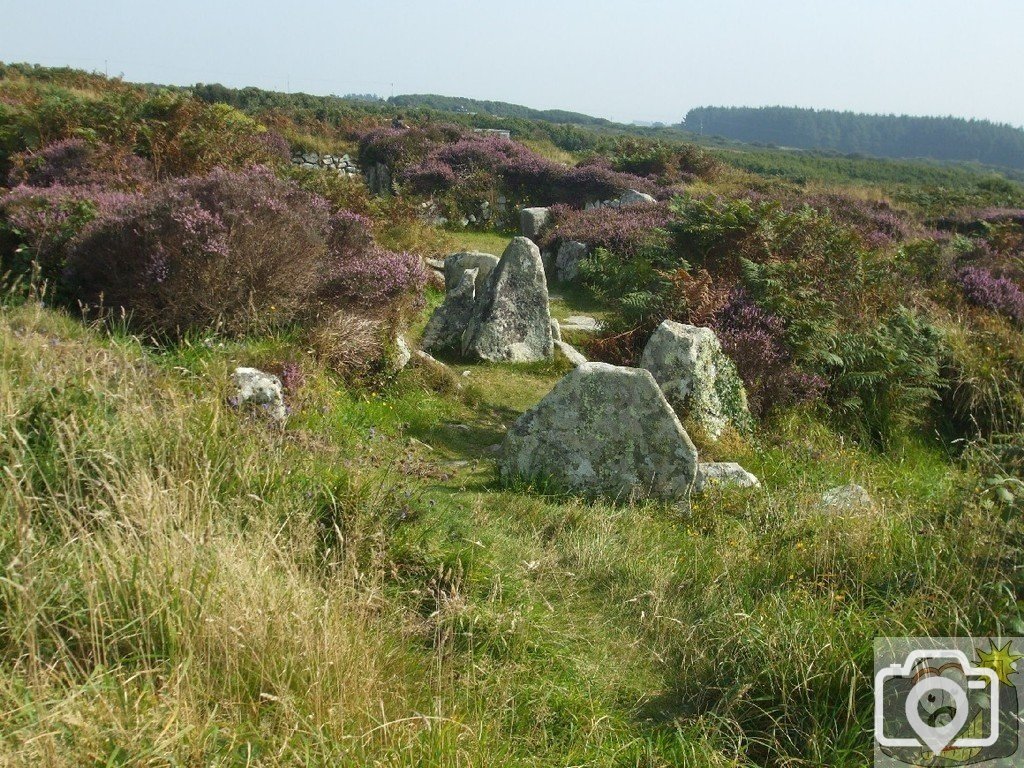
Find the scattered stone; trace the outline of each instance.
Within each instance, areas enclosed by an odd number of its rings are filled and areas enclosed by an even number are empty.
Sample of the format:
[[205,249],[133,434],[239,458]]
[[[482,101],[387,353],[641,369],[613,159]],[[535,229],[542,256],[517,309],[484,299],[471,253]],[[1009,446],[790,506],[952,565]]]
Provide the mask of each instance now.
[[424,260],[427,266],[435,270],[439,270],[443,272],[445,268],[445,260],[436,259],[432,258],[425,258]]
[[846,513],[869,512],[875,510],[875,504],[867,490],[858,484],[847,484],[847,485],[835,487],[824,492],[821,498],[821,505],[824,511]]
[[586,357],[571,345],[559,339],[554,342],[555,347],[562,355],[566,357],[571,364],[578,367],[588,362]]
[[488,253],[471,251],[451,254],[444,261],[442,267],[444,272],[446,292],[458,285],[463,272],[469,269],[477,269],[476,290],[477,295],[481,294],[487,279],[499,261],[498,257]]
[[471,371],[467,369],[462,371],[462,377],[466,378],[470,377],[471,373]]
[[551,216],[550,209],[545,207],[534,207],[532,208],[525,208],[520,211],[520,229],[522,236],[536,240],[543,228],[549,223]]
[[476,282],[479,271],[475,268],[469,268],[462,271],[457,285],[448,291],[443,302],[433,313],[424,330],[421,346],[428,351],[437,352],[460,349],[463,335],[473,315],[476,304]]
[[491,274],[476,304],[472,317],[463,337],[462,352],[466,355],[494,362],[500,361],[527,362],[550,358],[553,352],[548,293],[539,251],[536,245],[525,237],[516,237],[512,241]]
[[585,243],[570,240],[561,243],[559,247],[555,261],[556,275],[558,281],[565,282],[570,282],[578,278],[579,264],[589,255],[589,248]]
[[402,335],[397,335],[395,340],[396,352],[393,369],[396,373],[404,369],[412,359],[412,353],[406,341]]
[[641,358],[641,367],[650,371],[661,387],[670,403],[678,414],[687,416],[712,440],[717,440],[728,423],[741,431],[747,431],[751,426],[745,390],[733,363],[723,351],[713,330],[665,320],[656,330],[646,345]]
[[600,323],[597,319],[590,316],[579,315],[570,316],[560,323],[561,329],[565,330],[595,332],[599,331],[601,327]]
[[627,190],[624,194],[619,197],[618,201],[621,206],[637,204],[653,204],[657,202],[655,198],[651,195],[634,190]]
[[558,320],[554,318],[551,318],[550,323],[551,327],[552,337],[555,342],[558,342],[562,340],[561,334],[561,330],[560,325]]
[[651,374],[646,370],[587,362],[565,376],[539,404],[522,415],[509,430],[502,445],[500,464],[501,476],[506,482],[516,478],[552,481],[556,486],[590,496],[600,495],[622,500],[647,497],[674,501],[687,499],[697,472],[697,451]]
[[721,487],[754,488],[761,487],[758,478],[735,462],[709,462],[698,464],[697,476],[694,487],[694,492],[700,492],[709,487]]
[[235,403],[240,406],[249,405],[257,406],[263,410],[274,420],[282,423],[287,418],[287,410],[283,398],[283,388],[282,383],[278,377],[253,368],[237,367],[232,375],[232,382],[236,388]]

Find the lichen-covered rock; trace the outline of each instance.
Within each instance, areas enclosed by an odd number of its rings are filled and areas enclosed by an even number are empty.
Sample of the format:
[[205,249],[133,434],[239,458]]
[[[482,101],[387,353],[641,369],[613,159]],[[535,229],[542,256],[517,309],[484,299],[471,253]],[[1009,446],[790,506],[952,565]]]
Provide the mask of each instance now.
[[560,329],[565,330],[582,331],[594,333],[601,329],[601,323],[595,317],[584,315],[573,315],[560,322]]
[[396,373],[404,369],[412,359],[412,353],[404,337],[400,334],[395,337],[395,357],[392,369]]
[[462,351],[464,355],[494,362],[502,361],[523,362],[535,361],[552,357],[553,344],[547,288],[539,248],[525,237],[515,237],[490,275],[481,295],[477,298],[473,315],[463,337]]
[[545,207],[534,207],[532,208],[525,208],[520,211],[520,229],[521,235],[535,241],[538,237],[544,227],[550,222],[551,216],[551,212],[549,208]]
[[424,349],[433,352],[460,350],[463,336],[473,315],[476,303],[476,281],[479,273],[475,267],[461,271],[459,282],[448,291],[442,304],[435,309],[424,330],[421,345]]
[[450,291],[458,285],[464,272],[468,269],[477,269],[476,286],[477,295],[481,294],[487,279],[499,261],[498,257],[488,253],[470,251],[455,253],[445,258],[443,267],[446,291]]
[[678,415],[687,417],[712,440],[717,440],[726,426],[731,423],[739,431],[748,431],[751,425],[745,389],[733,363],[723,351],[713,330],[677,323],[666,319],[656,330],[648,342],[642,354],[641,366],[651,372]]
[[282,382],[277,376],[263,372],[258,369],[246,367],[237,367],[232,375],[232,381],[236,389],[232,402],[239,406],[254,406],[265,412],[272,419],[282,423],[287,418],[287,410],[284,403]]
[[874,502],[867,490],[858,484],[849,484],[830,489],[824,492],[821,499],[821,506],[826,512],[841,513],[855,513],[872,512],[875,508]]
[[735,462],[709,462],[698,464],[697,476],[694,487],[694,492],[701,492],[707,488],[715,487],[755,488],[761,486],[758,478]]
[[587,362],[587,358],[574,347],[558,338],[554,343],[555,347],[573,366],[578,367]]
[[648,194],[633,190],[628,190],[617,199],[620,206],[639,204],[653,204],[657,202],[655,198]]
[[561,328],[558,320],[552,317],[550,321],[553,341],[557,342],[562,340],[561,333]]
[[697,470],[697,451],[649,371],[590,362],[581,365],[558,382],[550,393],[511,426],[502,445],[500,472],[505,482],[518,478],[547,481],[560,488],[588,496],[602,496],[620,500],[650,498],[676,501],[688,498]]
[[587,256],[589,252],[588,246],[584,243],[570,240],[561,243],[559,247],[555,261],[556,276],[558,281],[565,282],[571,282],[577,278],[579,271],[579,265]]

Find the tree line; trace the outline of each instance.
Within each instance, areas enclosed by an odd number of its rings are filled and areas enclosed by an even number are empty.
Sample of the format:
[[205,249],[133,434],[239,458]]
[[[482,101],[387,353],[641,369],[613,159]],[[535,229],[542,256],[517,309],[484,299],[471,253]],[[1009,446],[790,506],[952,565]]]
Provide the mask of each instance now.
[[775,106],[758,108],[738,107],[701,107],[690,110],[681,124],[688,131],[706,136],[719,136],[745,142],[809,149],[826,149],[846,153],[905,158],[928,157],[943,160],[970,161],[1024,170],[1024,131],[1009,125],[951,117],[915,117],[903,115],[874,115]]

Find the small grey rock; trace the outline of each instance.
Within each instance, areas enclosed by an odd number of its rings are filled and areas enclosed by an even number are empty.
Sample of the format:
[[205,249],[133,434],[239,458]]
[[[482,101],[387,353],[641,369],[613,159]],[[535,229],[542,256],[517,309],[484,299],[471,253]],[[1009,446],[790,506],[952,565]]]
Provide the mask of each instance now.
[[283,422],[287,416],[287,410],[284,403],[282,383],[277,376],[263,372],[258,369],[246,367],[237,367],[232,375],[232,381],[236,389],[235,397],[238,405],[252,405],[263,409],[274,421]]
[[821,498],[821,505],[823,509],[830,512],[850,513],[874,511],[875,507],[874,502],[867,490],[858,484],[847,484],[847,485],[835,487],[824,492]]
[[694,488],[694,492],[700,492],[709,487],[727,487],[750,488],[761,487],[758,478],[735,462],[709,462],[698,464],[697,476]]

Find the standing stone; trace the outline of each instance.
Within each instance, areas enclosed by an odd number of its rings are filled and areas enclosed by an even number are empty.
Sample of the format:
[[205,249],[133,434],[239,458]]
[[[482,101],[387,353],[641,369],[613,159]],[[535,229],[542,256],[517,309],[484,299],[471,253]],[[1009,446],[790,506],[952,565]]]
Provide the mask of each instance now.
[[500,470],[504,482],[519,478],[552,482],[556,487],[590,496],[604,496],[622,500],[652,498],[677,501],[687,498],[697,472],[697,451],[649,371],[600,363],[584,363],[564,377],[536,406],[522,415],[510,428],[501,447]]
[[728,423],[741,431],[747,431],[751,425],[745,390],[732,361],[725,355],[713,330],[665,320],[656,330],[646,345],[641,358],[641,366],[651,372],[678,414],[687,416],[712,440],[717,440]]
[[445,259],[443,266],[446,292],[452,290],[460,281],[463,272],[471,268],[477,269],[476,290],[477,294],[481,293],[488,277],[499,261],[498,257],[488,253],[478,252],[460,252],[452,254]]
[[539,248],[525,237],[516,237],[512,241],[489,277],[483,291],[477,300],[475,310],[463,337],[462,354],[490,361],[528,362],[552,357],[553,345],[547,288]]
[[588,246],[584,243],[570,240],[560,244],[555,261],[557,280],[564,282],[572,282],[578,275],[579,265],[587,256],[589,252]]
[[443,302],[433,313],[424,330],[420,346],[431,352],[459,350],[463,335],[472,317],[475,308],[477,269],[471,268],[461,272],[459,283],[447,293]]
[[274,421],[283,422],[287,416],[287,410],[284,403],[282,382],[277,376],[263,372],[258,369],[246,367],[237,367],[232,375],[232,382],[236,389],[232,402],[239,406],[255,406],[265,411]]
[[550,208],[544,207],[534,207],[532,208],[525,208],[520,211],[520,229],[522,236],[526,237],[532,240],[536,241],[543,227],[549,223],[551,216]]

